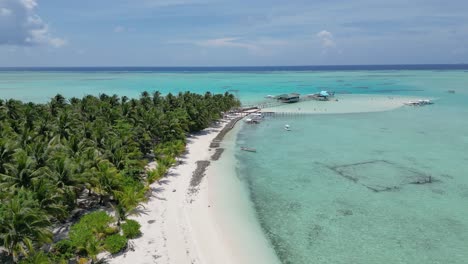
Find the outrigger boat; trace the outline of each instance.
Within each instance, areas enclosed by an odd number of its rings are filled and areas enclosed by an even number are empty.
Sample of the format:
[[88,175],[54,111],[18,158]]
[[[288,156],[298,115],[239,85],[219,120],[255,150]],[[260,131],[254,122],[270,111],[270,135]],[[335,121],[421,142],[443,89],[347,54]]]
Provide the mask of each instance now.
[[245,119],[245,122],[249,124],[259,124],[260,122],[261,121],[254,119],[250,118],[246,118],[248,119]]
[[404,103],[405,105],[414,106],[418,106],[429,105],[434,104],[431,100],[425,99],[424,100],[410,101],[406,103]]
[[241,147],[241,150],[251,152],[256,152],[256,149],[252,148],[245,147]]
[[245,122],[251,124],[258,124],[262,121],[263,117],[264,116],[260,113],[253,113],[249,115],[247,119],[245,119]]

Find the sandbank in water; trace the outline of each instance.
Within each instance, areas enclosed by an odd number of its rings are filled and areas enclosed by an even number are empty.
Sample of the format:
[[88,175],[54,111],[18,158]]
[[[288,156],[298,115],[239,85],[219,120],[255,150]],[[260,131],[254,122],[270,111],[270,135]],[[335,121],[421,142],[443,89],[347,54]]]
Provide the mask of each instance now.
[[392,110],[404,106],[404,103],[422,98],[407,96],[379,95],[343,94],[345,95],[337,95],[329,101],[306,101],[290,104],[284,104],[280,106],[261,109],[265,112],[296,113],[319,114],[340,114],[349,113],[372,112],[378,112]]

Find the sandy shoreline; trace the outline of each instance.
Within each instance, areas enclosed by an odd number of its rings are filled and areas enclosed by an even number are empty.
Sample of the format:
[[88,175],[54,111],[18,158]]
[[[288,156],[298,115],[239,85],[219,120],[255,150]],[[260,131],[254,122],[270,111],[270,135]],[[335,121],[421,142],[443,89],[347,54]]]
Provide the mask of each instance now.
[[[222,129],[229,124],[228,120],[222,120],[220,126],[206,129],[197,135],[190,136],[187,141],[187,154],[179,159],[181,164],[169,170],[168,176],[164,178],[158,183],[151,185],[153,193],[149,201],[145,204],[141,214],[129,217],[138,221],[142,226],[142,236],[129,242],[129,250],[117,256],[106,256],[110,263],[129,263],[133,264],[142,263],[154,263],[181,264],[198,263],[202,264],[221,263],[245,263],[245,257],[238,254],[244,250],[233,248],[232,239],[234,234],[220,228],[218,211],[213,209],[217,206],[211,191],[216,187],[208,188],[209,181],[205,179],[194,179],[199,181],[195,192],[193,185],[193,175],[201,163],[198,161],[210,161],[214,155],[217,160],[216,149],[210,148],[210,144],[218,136]],[[203,163],[205,178],[214,177],[215,171]]]

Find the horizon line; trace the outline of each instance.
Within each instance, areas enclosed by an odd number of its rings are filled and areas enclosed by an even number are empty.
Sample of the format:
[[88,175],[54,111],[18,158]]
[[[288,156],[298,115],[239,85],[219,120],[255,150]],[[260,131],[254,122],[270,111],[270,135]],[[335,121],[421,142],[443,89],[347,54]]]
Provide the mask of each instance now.
[[323,65],[265,65],[243,66],[127,66],[123,65],[117,66],[57,66],[0,66],[0,69],[9,69],[16,68],[14,69],[29,68],[92,68],[260,68],[283,67],[341,67],[364,66],[447,66],[468,65],[468,63],[431,63],[427,64],[415,63],[411,63],[407,64],[403,63],[404,64],[345,64]]

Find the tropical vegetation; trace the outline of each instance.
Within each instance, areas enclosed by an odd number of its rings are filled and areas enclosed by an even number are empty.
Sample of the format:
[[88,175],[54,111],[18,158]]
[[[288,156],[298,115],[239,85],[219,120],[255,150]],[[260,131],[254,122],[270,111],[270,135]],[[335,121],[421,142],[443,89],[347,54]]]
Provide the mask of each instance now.
[[126,238],[131,239],[135,238],[141,235],[141,231],[140,230],[141,226],[137,221],[130,219],[125,222],[125,223],[121,225],[121,227],[123,234]]
[[[188,92],[163,96],[158,92],[151,93],[143,92],[138,99],[105,94],[67,99],[58,94],[45,104],[27,103],[12,99],[0,101],[0,248],[12,262],[38,263],[47,258],[50,262],[67,263],[57,260],[78,257],[95,260],[98,253],[106,249],[115,253],[123,248],[122,242],[139,235],[139,227],[126,218],[138,210],[139,204],[147,198],[148,185],[164,176],[168,168],[175,163],[175,158],[184,152],[186,135],[206,128],[224,112],[239,106],[239,101],[231,94],[196,94]],[[68,221],[76,221],[83,214],[103,207],[114,210],[114,218],[100,210],[84,216],[70,228],[68,238],[50,246],[54,238],[52,229]],[[152,159],[157,162],[156,169],[145,172],[145,167]]]

